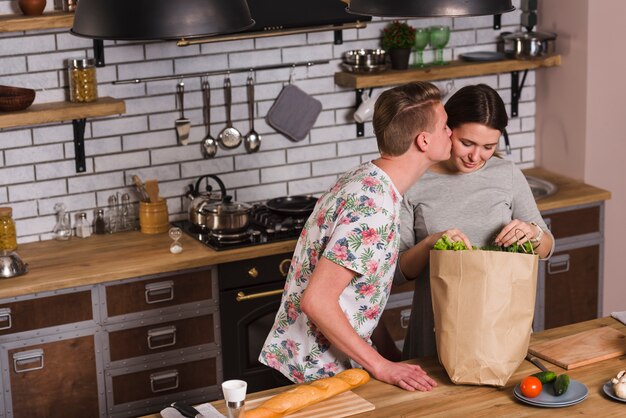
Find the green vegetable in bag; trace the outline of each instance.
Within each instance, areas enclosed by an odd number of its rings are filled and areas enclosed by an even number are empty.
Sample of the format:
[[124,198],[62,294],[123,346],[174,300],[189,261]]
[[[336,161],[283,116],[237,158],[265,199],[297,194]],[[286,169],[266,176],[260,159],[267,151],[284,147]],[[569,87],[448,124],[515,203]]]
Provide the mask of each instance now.
[[[535,254],[531,242],[527,241],[523,244],[515,243],[508,247],[493,245],[484,246],[479,248],[473,245],[473,249],[478,249],[488,251],[499,251],[517,253]],[[455,251],[468,249],[464,242],[460,241],[455,242],[451,241],[447,235],[443,235],[435,244],[433,247],[434,250],[451,250]]]

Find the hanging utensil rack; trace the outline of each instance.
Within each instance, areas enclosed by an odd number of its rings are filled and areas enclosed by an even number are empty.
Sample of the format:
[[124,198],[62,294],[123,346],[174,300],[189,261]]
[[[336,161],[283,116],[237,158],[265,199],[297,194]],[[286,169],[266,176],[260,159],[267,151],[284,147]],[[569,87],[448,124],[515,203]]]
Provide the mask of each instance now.
[[298,62],[287,64],[280,64],[241,68],[226,70],[203,72],[198,72],[167,76],[159,76],[113,81],[112,84],[136,84],[153,81],[180,80],[185,78],[200,77],[247,72],[252,72],[285,68],[292,68],[305,66],[308,67],[315,65],[326,64],[330,62],[329,60],[315,60],[311,61]]

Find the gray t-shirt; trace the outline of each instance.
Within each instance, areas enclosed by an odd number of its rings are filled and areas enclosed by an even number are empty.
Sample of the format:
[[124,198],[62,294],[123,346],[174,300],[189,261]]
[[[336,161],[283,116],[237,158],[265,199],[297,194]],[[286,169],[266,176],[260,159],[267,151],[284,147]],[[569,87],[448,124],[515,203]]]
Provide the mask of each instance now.
[[[504,226],[514,219],[518,219],[527,222],[535,221],[545,232],[549,233],[536,205],[529,186],[522,172],[513,162],[497,158],[490,158],[482,168],[471,173],[459,174],[440,174],[428,171],[405,194],[402,206],[400,234],[400,252],[406,251],[428,235],[456,227],[467,235],[473,245],[480,246],[492,244],[494,239]],[[436,355],[433,318],[428,267],[415,280],[415,292],[407,336],[404,344],[403,357],[408,358]],[[398,266],[394,282],[399,283],[406,281]]]

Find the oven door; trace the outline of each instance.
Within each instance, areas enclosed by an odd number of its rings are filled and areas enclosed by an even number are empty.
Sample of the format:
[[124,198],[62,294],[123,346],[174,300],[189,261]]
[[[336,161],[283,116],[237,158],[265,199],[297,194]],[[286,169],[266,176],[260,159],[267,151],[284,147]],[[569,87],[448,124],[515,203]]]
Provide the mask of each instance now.
[[279,306],[284,285],[283,281],[244,287],[220,292],[220,308],[222,332],[223,358],[223,369],[224,379],[241,379],[246,381],[248,385],[248,393],[254,392],[278,386],[270,368],[262,364],[258,360],[262,347],[273,325]]

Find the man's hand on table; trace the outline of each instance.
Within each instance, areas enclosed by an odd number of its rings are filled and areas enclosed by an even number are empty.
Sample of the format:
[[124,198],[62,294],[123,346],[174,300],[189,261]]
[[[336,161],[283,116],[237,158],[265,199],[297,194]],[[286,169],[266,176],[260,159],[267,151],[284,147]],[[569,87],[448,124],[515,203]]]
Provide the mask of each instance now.
[[385,361],[381,363],[377,370],[372,372],[375,378],[386,383],[395,385],[407,391],[430,391],[438,385],[432,378],[430,378],[427,374],[420,366],[406,363]]

